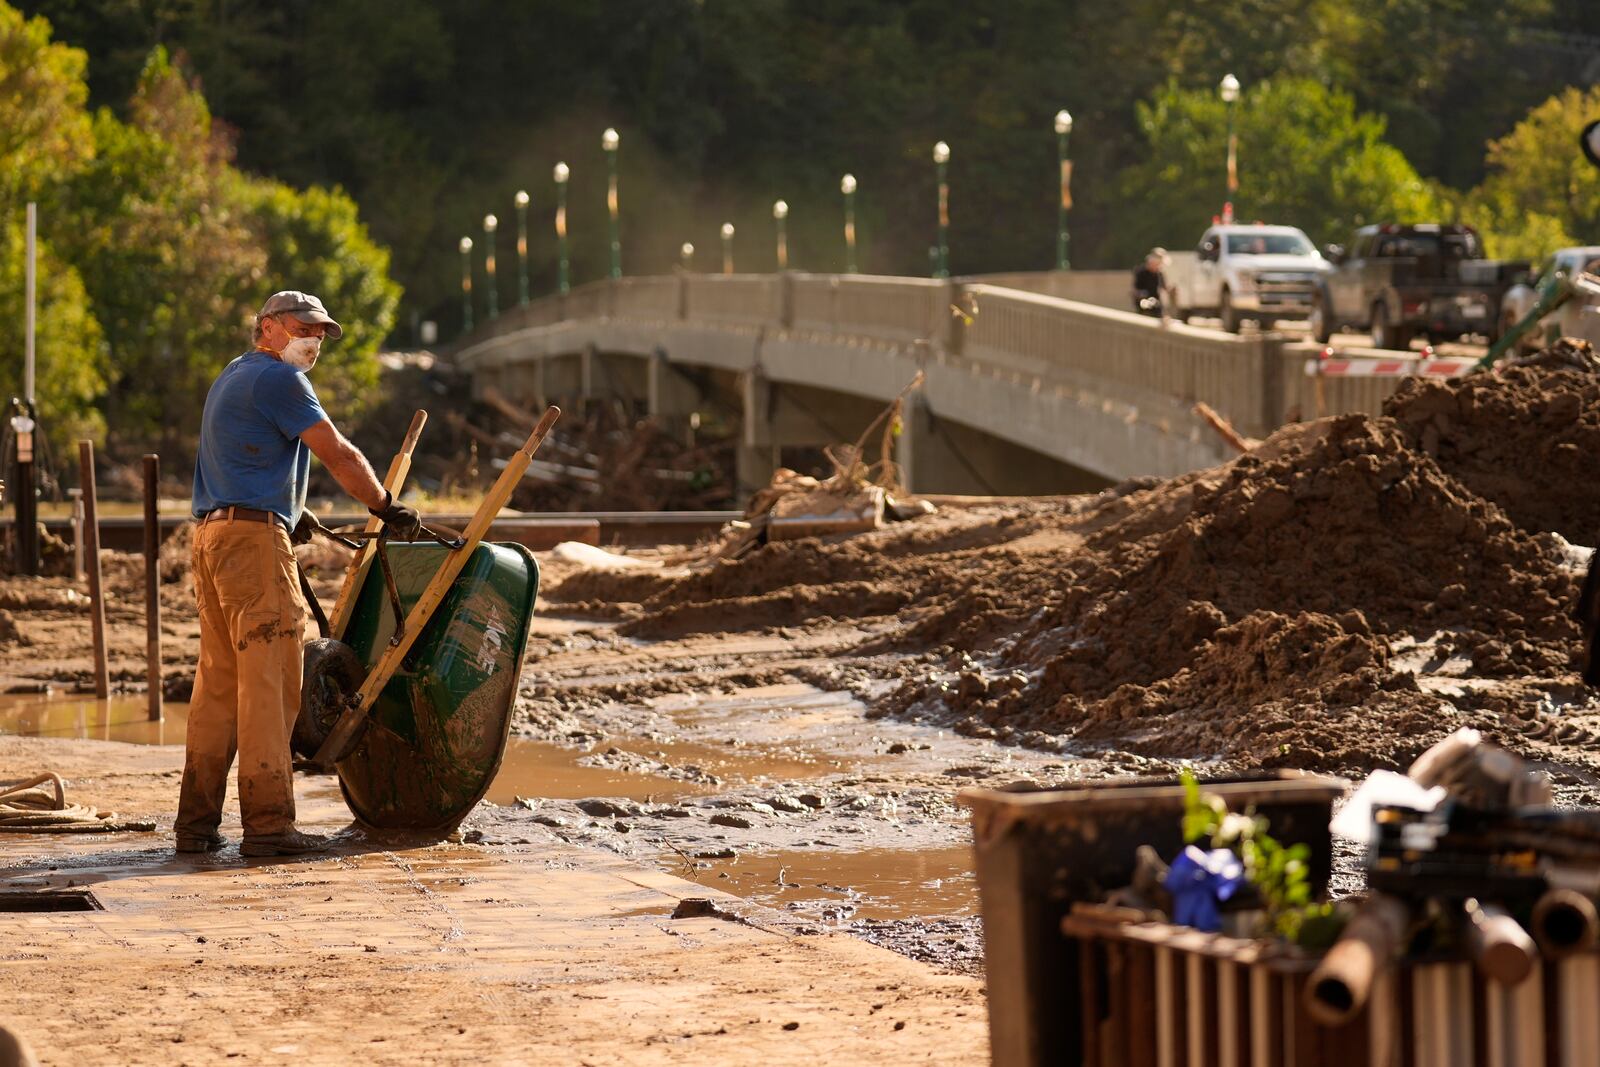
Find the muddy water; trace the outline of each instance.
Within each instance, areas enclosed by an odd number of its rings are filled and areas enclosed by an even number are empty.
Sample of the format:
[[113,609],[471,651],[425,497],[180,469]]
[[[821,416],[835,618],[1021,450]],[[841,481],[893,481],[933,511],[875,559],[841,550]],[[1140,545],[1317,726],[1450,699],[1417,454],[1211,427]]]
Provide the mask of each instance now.
[[146,744],[183,744],[188,706],[178,703],[165,703],[163,720],[150,722],[145,697],[121,697],[103,701],[90,698],[31,695],[0,696],[0,734],[13,734],[102,740]]
[[486,798],[492,803],[509,805],[524,797],[556,799],[580,799],[592,797],[613,797],[652,803],[715,791],[713,786],[579,764],[582,753],[549,743],[513,738],[508,743],[499,773],[491,786]]
[[936,849],[876,849],[850,852],[788,851],[744,855],[731,860],[714,862],[705,869],[682,872],[686,878],[757,902],[833,923],[850,919],[907,919],[928,916],[966,916],[976,913],[977,897],[971,850],[965,846]]

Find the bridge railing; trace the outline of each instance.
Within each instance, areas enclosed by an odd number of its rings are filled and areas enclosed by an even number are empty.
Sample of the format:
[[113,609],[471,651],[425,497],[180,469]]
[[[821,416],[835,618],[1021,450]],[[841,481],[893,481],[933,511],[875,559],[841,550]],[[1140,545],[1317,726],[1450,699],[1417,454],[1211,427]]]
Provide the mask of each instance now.
[[792,326],[797,329],[862,336],[890,342],[909,343],[940,335],[951,289],[950,284],[936,280],[856,275],[797,275],[792,276]]
[[963,357],[1046,378],[1061,374],[1124,386],[1130,394],[1157,394],[1187,402],[1204,401],[1231,418],[1245,433],[1259,434],[1276,425],[1279,390],[1268,390],[1265,341],[1173,324],[1165,326],[1146,316],[985,285],[965,286],[974,313],[961,348]]
[[730,275],[688,275],[683,279],[686,291],[685,318],[716,322],[752,324],[777,323],[781,316],[780,290],[782,285],[781,276],[775,275],[734,274]]
[[970,276],[958,279],[965,284],[979,284],[1022,291],[1119,310],[1129,310],[1131,306],[1131,270],[1104,271],[1068,270],[1062,271],[1017,272]]
[[641,276],[618,279],[610,288],[610,302],[606,309],[607,317],[631,318],[651,320],[679,318],[683,311],[683,282],[678,276]]

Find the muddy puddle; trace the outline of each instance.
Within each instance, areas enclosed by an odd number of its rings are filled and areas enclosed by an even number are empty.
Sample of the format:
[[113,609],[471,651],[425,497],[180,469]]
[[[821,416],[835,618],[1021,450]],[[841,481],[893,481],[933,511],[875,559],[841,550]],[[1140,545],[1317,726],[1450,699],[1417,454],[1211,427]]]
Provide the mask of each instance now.
[[0,734],[42,736],[113,741],[141,744],[183,744],[188,707],[180,703],[164,703],[162,720],[153,722],[149,720],[147,703],[143,696],[114,698],[107,700],[69,696],[30,695],[0,695]]
[[926,850],[786,851],[745,855],[732,860],[714,861],[700,869],[677,872],[697,882],[762,904],[826,922],[866,919],[911,919],[928,916],[968,916],[977,913],[977,892],[970,848],[959,846]]

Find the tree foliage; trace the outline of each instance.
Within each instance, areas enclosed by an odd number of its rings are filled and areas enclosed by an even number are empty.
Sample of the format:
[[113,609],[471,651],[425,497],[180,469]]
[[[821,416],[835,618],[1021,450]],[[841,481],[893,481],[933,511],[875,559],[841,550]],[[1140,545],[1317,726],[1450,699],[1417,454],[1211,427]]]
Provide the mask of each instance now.
[[344,332],[339,342],[331,342],[315,373],[319,392],[336,417],[352,417],[366,410],[374,400],[379,370],[376,354],[380,344],[391,331],[401,290],[387,275],[389,252],[374,243],[358,216],[357,205],[341,191],[315,188],[302,192],[276,181],[241,178],[236,197],[244,209],[246,224],[266,254],[265,275],[275,287],[316,293],[339,319]]
[[84,78],[87,57],[84,51],[51,41],[50,26],[43,18],[26,18],[18,11],[0,2],[0,200],[10,209],[35,196],[46,184],[68,176],[92,153],[92,140],[85,105],[88,93]]
[[159,49],[151,55],[129,107],[127,123],[103,108],[94,119],[95,159],[62,192],[51,213],[62,249],[81,268],[97,319],[105,330],[113,373],[105,403],[113,447],[158,441],[165,451],[181,451],[194,436],[210,376],[242,348],[248,306],[263,284],[266,257],[255,244],[243,214],[228,196],[229,168],[227,146],[213,130],[205,102]]
[[[82,279],[70,265],[62,261],[48,245],[41,245],[38,252],[35,391],[42,422],[58,449],[73,439],[86,436],[98,439],[103,434],[104,420],[96,404],[105,388],[106,361],[101,330],[92,313]],[[6,355],[0,362],[0,400],[21,394],[24,374],[24,233],[22,225],[10,224],[0,229],[0,351]]]
[[[1357,113],[1353,98],[1309,80],[1282,78],[1249,87],[1237,102],[1239,189],[1233,199],[1236,217],[1299,226],[1319,241],[1342,240],[1353,227],[1385,219],[1426,219],[1438,209],[1427,185],[1398,150],[1383,142],[1384,122],[1379,116]],[[1196,238],[1226,199],[1227,107],[1214,92],[1169,86],[1138,109],[1147,144],[1147,159],[1124,174],[1126,200],[1146,205],[1147,213],[1126,226],[1125,257],[1130,259],[1153,244],[1173,242],[1175,225],[1184,239]]]
[[1489,177],[1465,199],[1464,214],[1489,235],[1492,254],[1532,259],[1559,246],[1591,243],[1600,238],[1600,171],[1578,152],[1580,134],[1586,125],[1600,118],[1600,86],[1585,92],[1570,88],[1537,106],[1509,133],[1489,144],[1487,154]]
[[[112,450],[131,453],[158,447],[182,467],[194,442],[206,392],[218,369],[248,346],[253,312],[276,289],[295,288],[320,294],[347,328],[320,372],[336,409],[353,414],[370,404],[377,379],[376,350],[392,327],[400,290],[389,277],[389,253],[371,239],[352,199],[339,189],[305,189],[246,175],[235,167],[231,130],[216,121],[201,89],[160,45],[147,51],[123,106],[88,113],[84,52],[52,42],[49,24],[0,3],[0,200],[13,208],[32,196],[41,200],[41,230],[38,398],[56,444],[109,427]],[[0,384],[13,389],[21,376],[22,232],[12,216],[1,227],[0,350],[6,354]],[[184,18],[181,4],[168,12]]]

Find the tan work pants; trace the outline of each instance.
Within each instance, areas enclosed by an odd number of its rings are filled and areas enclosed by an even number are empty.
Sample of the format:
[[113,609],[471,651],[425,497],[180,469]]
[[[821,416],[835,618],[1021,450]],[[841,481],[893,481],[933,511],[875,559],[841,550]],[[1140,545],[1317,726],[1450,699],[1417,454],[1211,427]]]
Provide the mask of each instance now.
[[219,826],[229,773],[236,751],[239,756],[238,787],[245,839],[275,835],[293,829],[295,810],[289,741],[300,703],[304,628],[307,608],[299,588],[295,561],[286,530],[277,522],[220,519],[196,525],[192,551],[192,572],[201,628],[199,661],[188,719],[186,759],[174,829],[180,836],[209,836]]

